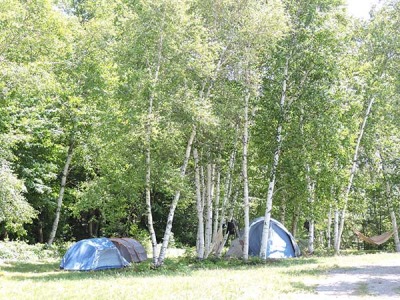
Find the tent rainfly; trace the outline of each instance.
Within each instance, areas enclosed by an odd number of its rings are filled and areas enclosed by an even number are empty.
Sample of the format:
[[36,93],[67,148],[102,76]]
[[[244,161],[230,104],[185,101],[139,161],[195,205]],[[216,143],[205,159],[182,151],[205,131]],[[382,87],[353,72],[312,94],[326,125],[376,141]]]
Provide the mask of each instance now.
[[[297,257],[301,255],[301,252],[293,236],[281,223],[276,220],[271,218],[269,236],[267,247],[267,258],[284,258]],[[249,231],[249,256],[258,256],[260,251],[263,227],[264,223],[264,217],[260,217],[251,221]],[[231,247],[225,255],[231,257],[241,257],[243,252],[243,242],[242,237],[240,237],[233,241]]]
[[137,241],[131,238],[110,238],[110,239],[119,250],[122,256],[129,262],[134,262],[138,263],[147,260],[147,254],[145,248]]

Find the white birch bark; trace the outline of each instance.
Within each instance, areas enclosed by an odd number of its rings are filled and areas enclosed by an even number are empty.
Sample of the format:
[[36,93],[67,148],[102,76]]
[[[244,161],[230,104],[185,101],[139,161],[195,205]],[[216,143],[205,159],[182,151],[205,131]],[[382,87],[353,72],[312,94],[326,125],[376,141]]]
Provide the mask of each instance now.
[[[205,80],[202,85],[202,88],[199,93],[199,100],[204,101],[209,98],[214,84],[216,79],[218,75],[221,70],[221,68],[225,61],[226,47],[220,55],[213,76]],[[207,237],[205,237],[207,230],[207,224],[206,226],[206,230],[204,230],[204,220],[202,216],[203,226],[202,232],[198,232],[198,236],[200,244],[203,243],[202,248],[199,244],[199,253],[201,253],[202,258],[206,258],[211,248],[211,242],[207,243]],[[208,196],[205,183],[204,170],[202,166],[200,169],[200,180],[199,178],[201,189],[201,200],[202,214],[204,213],[204,209],[206,201],[206,199]],[[207,82],[209,82],[208,86],[206,91]],[[196,188],[196,194],[197,192],[197,186]],[[206,223],[208,219],[207,216]],[[216,220],[218,221],[218,217]],[[212,211],[211,216],[212,218]],[[219,198],[219,192],[218,195]],[[208,216],[208,210],[207,213]],[[216,236],[216,234],[213,235]]]
[[217,229],[222,231],[222,230],[226,217],[226,208],[228,201],[228,199],[230,199],[232,187],[232,173],[234,168],[236,155],[236,151],[238,138],[238,137],[239,126],[236,127],[236,133],[234,142],[234,146],[230,156],[228,169],[227,172],[225,180],[224,189],[224,195],[221,208],[221,214],[220,218],[219,229]]
[[207,258],[211,251],[212,247],[212,223],[213,213],[212,209],[213,189],[213,165],[208,163],[207,168],[207,182],[206,213],[205,237],[205,253],[204,258]]
[[[399,234],[397,225],[397,221],[395,213],[392,205],[390,205],[391,209],[390,210],[390,214],[392,225],[392,229],[394,233],[395,246],[395,250],[396,252],[400,252],[400,245]],[[386,185],[388,186],[388,182]]]
[[57,201],[57,206],[55,216],[50,234],[49,239],[47,243],[50,247],[54,241],[58,227],[64,195],[67,177],[68,176],[69,168],[70,164],[72,160],[74,143],[71,139],[71,141],[69,147],[68,146],[67,157],[63,169],[61,181],[59,195]]
[[384,176],[383,177],[385,182],[386,188],[385,192],[390,216],[391,220],[394,239],[395,243],[395,250],[396,252],[400,252],[400,244],[399,235],[396,216],[393,205],[391,191],[390,184],[387,178],[387,173],[381,151],[378,151],[379,156],[382,170]]
[[205,243],[204,238],[204,215],[203,217],[204,207],[201,192],[201,186],[200,177],[199,162],[198,153],[196,148],[193,149],[193,154],[195,166],[195,176],[196,196],[197,216],[198,220],[197,243],[197,256],[200,260],[204,258]]
[[365,128],[372,106],[374,102],[374,98],[371,98],[368,104],[359,133],[357,140],[352,163],[348,184],[344,194],[344,204],[341,215],[338,235],[338,239],[337,244],[335,248],[335,254],[339,254],[340,251],[341,239],[343,233],[345,220],[345,216],[347,208],[348,200],[350,192],[352,187],[354,176],[356,172],[357,168],[357,163],[361,141],[364,133]]
[[239,189],[235,189],[235,191],[232,202],[232,207],[231,205],[230,210],[228,218],[231,220],[233,220],[234,213],[234,209],[238,199],[239,195]]
[[[146,169],[145,188],[146,202],[147,224],[151,239],[152,250],[153,264],[157,264],[157,243],[156,236],[153,224],[152,210],[151,199],[151,144],[152,120],[153,95],[151,95],[149,100],[148,115],[147,123],[146,128]],[[156,71],[156,79],[158,78],[158,74]]]
[[151,199],[151,150],[152,128],[153,114],[154,90],[158,83],[162,57],[162,51],[164,39],[162,26],[161,25],[160,37],[158,43],[158,48],[157,61],[154,72],[153,76],[150,65],[148,66],[150,74],[152,78],[151,91],[150,90],[149,100],[147,120],[146,127],[146,166],[145,189],[146,206],[147,220],[147,224],[149,231],[151,239],[152,251],[152,256],[153,264],[156,265],[157,261],[157,243],[156,236],[153,224],[152,210]]
[[220,172],[217,168],[216,175],[216,188],[215,195],[214,200],[215,198],[214,209],[214,214],[213,219],[214,217],[213,234],[213,244],[215,244],[217,238],[219,225],[219,220],[220,200],[220,183],[221,175],[220,177]]
[[331,234],[332,216],[332,207],[330,206],[329,208],[327,224],[327,249],[330,250],[332,245],[331,240]]
[[280,118],[279,118],[276,136],[276,140],[277,146],[274,153],[273,161],[268,188],[267,198],[262,237],[260,251],[260,257],[266,261],[267,255],[267,247],[269,236],[269,232],[274,190],[275,187],[276,173],[279,162],[280,155],[282,143],[282,134],[284,114],[284,110],[286,97],[289,63],[289,55],[286,59],[284,73],[284,77],[282,85],[282,90],[280,102]]
[[222,230],[226,217],[226,210],[227,204],[231,194],[232,173],[234,165],[235,160],[236,150],[233,150],[231,154],[229,166],[225,180],[224,189],[224,194],[221,209],[221,213],[219,225],[219,230]]
[[[223,249],[224,248],[229,236],[229,232],[225,231],[223,241],[220,246],[215,253],[217,257],[220,257]],[[230,209],[229,215],[227,219],[230,221],[234,220],[233,219],[233,216],[234,206],[236,202],[238,195],[237,191],[233,197],[233,198]],[[231,193],[231,187],[230,185],[229,192],[229,196]],[[222,230],[222,223],[221,226],[219,230]]]
[[206,190],[204,168],[202,165],[200,168],[200,172],[201,188],[202,204],[203,208],[205,207],[207,191]]
[[304,136],[304,123],[303,119],[304,111],[301,107],[300,125],[300,129],[301,135],[303,139],[303,151],[305,155],[306,159],[305,174],[307,186],[308,200],[309,207],[310,211],[308,217],[308,253],[311,254],[314,252],[314,221],[313,210],[315,191],[315,182],[311,179],[310,170],[310,166],[307,161],[306,146],[306,142]]
[[244,221],[243,244],[243,258],[246,262],[248,260],[249,240],[249,192],[248,173],[248,169],[247,171],[248,165],[247,160],[248,156],[249,128],[249,119],[248,115],[249,105],[250,93],[248,90],[244,100],[244,120],[243,143],[243,150],[242,165],[243,187],[243,197],[244,217]]
[[310,206],[311,211],[309,217],[309,223],[308,244],[308,251],[311,255],[314,251],[314,218],[312,210],[313,210],[314,200],[314,194],[315,186],[314,182],[312,182],[309,174],[310,170],[309,166],[307,166],[306,175],[307,180],[308,198],[308,202]]
[[[172,226],[175,210],[179,200],[180,196],[180,189],[178,189],[175,194],[174,198],[171,204],[169,214],[167,219],[167,223],[160,252],[156,266],[160,266],[163,264],[168,246],[168,245],[172,230]],[[187,144],[186,151],[183,163],[180,170],[180,176],[182,180],[186,173],[186,170],[190,156],[191,152],[192,145],[196,134],[196,128],[194,125],[190,136]]]
[[335,250],[336,249],[338,248],[339,232],[339,210],[337,206],[336,205],[334,212],[334,245],[333,245]]

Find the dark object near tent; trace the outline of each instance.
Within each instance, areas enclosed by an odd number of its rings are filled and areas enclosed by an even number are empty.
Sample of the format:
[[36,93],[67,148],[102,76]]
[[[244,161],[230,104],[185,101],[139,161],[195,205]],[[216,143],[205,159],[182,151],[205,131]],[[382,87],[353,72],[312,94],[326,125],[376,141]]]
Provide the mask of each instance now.
[[227,222],[227,228],[226,233],[229,233],[227,234],[235,236],[237,237],[239,235],[238,230],[238,225],[236,220],[232,219],[231,221]]
[[69,248],[63,258],[60,265],[60,269],[71,270],[78,270],[83,271],[98,270],[116,268],[121,268],[129,265],[128,261],[121,255],[117,247],[107,238],[94,238],[92,239],[88,239],[82,240],[76,243]]
[[110,238],[110,239],[119,250],[122,256],[129,262],[141,262],[147,260],[147,254],[145,248],[137,241],[133,239],[129,238]]
[[[269,236],[267,247],[267,258],[284,258],[297,257],[301,255],[301,252],[294,238],[288,230],[279,222],[271,218]],[[251,221],[249,231],[249,256],[258,256],[260,251],[263,227],[264,223],[264,216]],[[243,250],[243,242],[242,237],[232,242],[232,246],[231,246],[226,255],[228,256],[241,257]]]

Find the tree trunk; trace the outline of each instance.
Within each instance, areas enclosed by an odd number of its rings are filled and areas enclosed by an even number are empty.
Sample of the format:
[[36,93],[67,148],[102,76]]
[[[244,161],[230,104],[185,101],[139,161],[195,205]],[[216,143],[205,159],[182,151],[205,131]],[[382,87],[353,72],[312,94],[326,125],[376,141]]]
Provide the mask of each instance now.
[[152,118],[153,96],[152,94],[149,100],[148,117],[146,127],[146,170],[145,187],[146,203],[147,225],[150,233],[152,249],[153,264],[157,264],[157,243],[156,236],[153,224],[152,210],[151,199],[151,146]]
[[60,189],[58,198],[57,203],[57,205],[55,217],[52,227],[52,228],[47,245],[51,246],[55,238],[58,227],[61,211],[64,194],[65,190],[66,182],[68,174],[70,164],[72,160],[73,152],[74,142],[75,141],[71,140],[68,148],[66,161],[65,162],[62,174]]
[[[224,235],[224,238],[222,243],[219,248],[218,250],[217,248],[216,255],[218,257],[220,257],[223,249],[224,248],[229,236],[229,232],[227,230]],[[227,219],[231,221],[233,220],[233,216],[234,206],[238,197],[238,193],[236,190],[236,194],[235,192],[231,205],[229,215]],[[229,191],[229,194],[231,194],[231,191]],[[220,230],[222,231],[222,226]],[[238,235],[236,231],[236,236]]]
[[221,210],[221,214],[220,218],[219,229],[217,229],[222,231],[222,230],[226,217],[226,207],[231,194],[232,182],[232,174],[234,167],[236,155],[237,140],[239,139],[237,137],[238,133],[238,126],[236,129],[236,133],[233,150],[230,156],[229,165],[227,172],[226,179],[225,177],[224,191],[224,195]]
[[[150,233],[152,249],[153,263],[155,266],[157,263],[157,244],[156,235],[153,224],[152,210],[151,199],[151,149],[152,127],[153,112],[154,90],[158,82],[159,77],[159,73],[161,66],[162,55],[163,41],[164,41],[162,29],[161,29],[158,47],[158,52],[156,68],[155,68],[153,81],[149,97],[149,102],[147,119],[146,128],[146,170],[145,187],[146,201],[147,225]],[[150,74],[151,73],[151,69],[149,65]]]
[[205,254],[204,258],[207,258],[211,251],[212,247],[212,227],[213,213],[212,208],[213,200],[212,202],[213,196],[213,176],[214,167],[212,164],[208,164],[207,167],[207,192],[206,213],[205,238]]
[[286,98],[287,86],[289,63],[289,56],[287,56],[285,66],[284,73],[284,77],[282,85],[282,92],[280,102],[280,117],[278,121],[277,133],[276,134],[276,142],[277,144],[273,159],[268,189],[265,214],[264,221],[261,244],[260,249],[260,257],[265,261],[267,257],[267,247],[269,236],[269,232],[274,190],[275,186],[276,175],[282,144],[282,132],[284,117],[285,102]]
[[90,219],[88,222],[88,231],[89,237],[93,237],[94,236],[93,233],[93,223]]
[[314,220],[312,219],[310,219],[309,224],[308,245],[308,250],[309,254],[313,254],[314,250],[314,233],[315,229],[314,224]]
[[215,200],[214,207],[214,216],[213,235],[213,244],[215,244],[217,238],[219,225],[219,221],[220,199],[220,171],[218,170],[217,169],[216,184]]
[[152,101],[152,97],[150,97],[149,110],[148,122],[146,130],[146,177],[145,187],[146,195],[146,203],[147,225],[150,233],[152,249],[153,262],[154,266],[157,262],[157,243],[156,236],[153,224],[152,210],[151,199],[151,131],[152,131],[151,127]]
[[310,211],[309,218],[308,216],[309,225],[308,246],[308,251],[311,255],[314,251],[314,224],[313,207],[314,203],[315,187],[315,183],[311,180],[310,173],[310,168],[308,164],[307,163],[306,170],[306,176],[308,195],[308,200]]
[[311,179],[311,175],[310,166],[307,157],[307,153],[306,142],[304,134],[304,110],[302,106],[301,110],[300,121],[300,130],[303,141],[303,151],[305,158],[305,174],[307,186],[308,199],[309,209],[309,214],[307,219],[308,221],[308,253],[313,255],[314,249],[314,240],[315,236],[314,231],[314,218],[313,211],[315,192],[315,182]]
[[375,98],[371,98],[366,111],[364,117],[359,133],[355,149],[351,168],[350,173],[349,181],[344,195],[344,205],[342,210],[339,228],[337,245],[334,250],[336,255],[339,254],[340,250],[341,238],[343,233],[344,227],[345,217],[348,201],[349,195],[352,187],[354,176],[356,172],[357,168],[357,163],[361,141],[364,133],[365,127]]
[[292,224],[292,228],[291,232],[294,238],[295,236],[295,239],[297,235],[298,225],[300,214],[300,205],[301,204],[297,203],[295,210],[293,214]]
[[201,185],[202,189],[201,192],[203,207],[205,207],[206,200],[207,194],[206,186],[205,181],[205,173],[204,168],[202,165],[200,168],[200,173]]
[[243,189],[244,220],[243,245],[243,258],[246,262],[248,260],[249,240],[249,191],[248,174],[247,170],[248,166],[247,162],[248,154],[248,149],[249,135],[248,131],[249,126],[248,113],[249,105],[250,93],[248,90],[245,97],[244,114],[244,121],[243,144],[243,150],[242,167],[243,185],[244,191]]
[[380,158],[381,166],[386,187],[386,191],[385,192],[389,211],[392,225],[392,229],[394,233],[395,248],[396,252],[400,252],[400,245],[399,234],[397,225],[397,221],[393,206],[391,189],[390,184],[387,177],[386,166],[385,166],[381,151],[377,151]]
[[[400,245],[398,229],[397,225],[397,221],[395,213],[393,209],[393,206],[391,202],[390,204],[390,215],[392,224],[392,228],[394,233],[395,249],[396,252],[400,252]],[[385,184],[388,185],[388,184],[389,183]]]
[[334,216],[334,249],[336,249],[338,248],[339,232],[339,210],[337,206],[335,207]]
[[[171,204],[164,236],[163,238],[163,242],[161,247],[160,252],[156,266],[157,268],[163,264],[165,258],[166,252],[171,234],[174,215],[174,213],[180,197],[180,189],[178,189],[175,194],[175,196]],[[184,161],[181,167],[180,172],[180,176],[182,180],[186,174],[186,170],[188,163],[190,157],[192,144],[196,134],[196,128],[194,125],[192,132],[188,141]]]
[[39,219],[38,226],[38,242],[42,244],[43,243],[44,243],[43,225],[43,222],[40,220]]
[[280,207],[280,221],[285,227],[286,217],[286,195],[283,195],[282,200]]
[[204,204],[202,200],[201,189],[199,162],[198,153],[196,148],[193,149],[193,154],[195,166],[195,176],[196,196],[197,216],[198,220],[197,243],[197,258],[202,259],[204,258],[205,245],[204,234],[204,218],[203,214],[204,210]]
[[328,214],[327,227],[327,249],[330,250],[332,245],[331,244],[331,232],[332,216],[332,207],[330,206]]

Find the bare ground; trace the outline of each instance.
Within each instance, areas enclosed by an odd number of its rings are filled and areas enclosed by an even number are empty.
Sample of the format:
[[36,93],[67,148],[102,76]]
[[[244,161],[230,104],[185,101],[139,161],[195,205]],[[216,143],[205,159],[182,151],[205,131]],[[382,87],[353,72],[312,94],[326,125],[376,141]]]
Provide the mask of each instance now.
[[297,299],[347,299],[356,300],[360,299],[364,300],[369,299],[400,299],[400,256],[395,255],[389,260],[370,262],[364,264],[360,264],[356,267],[350,267],[340,268],[329,272],[322,278],[315,282],[307,283],[316,285],[315,294],[311,295],[303,295]]

